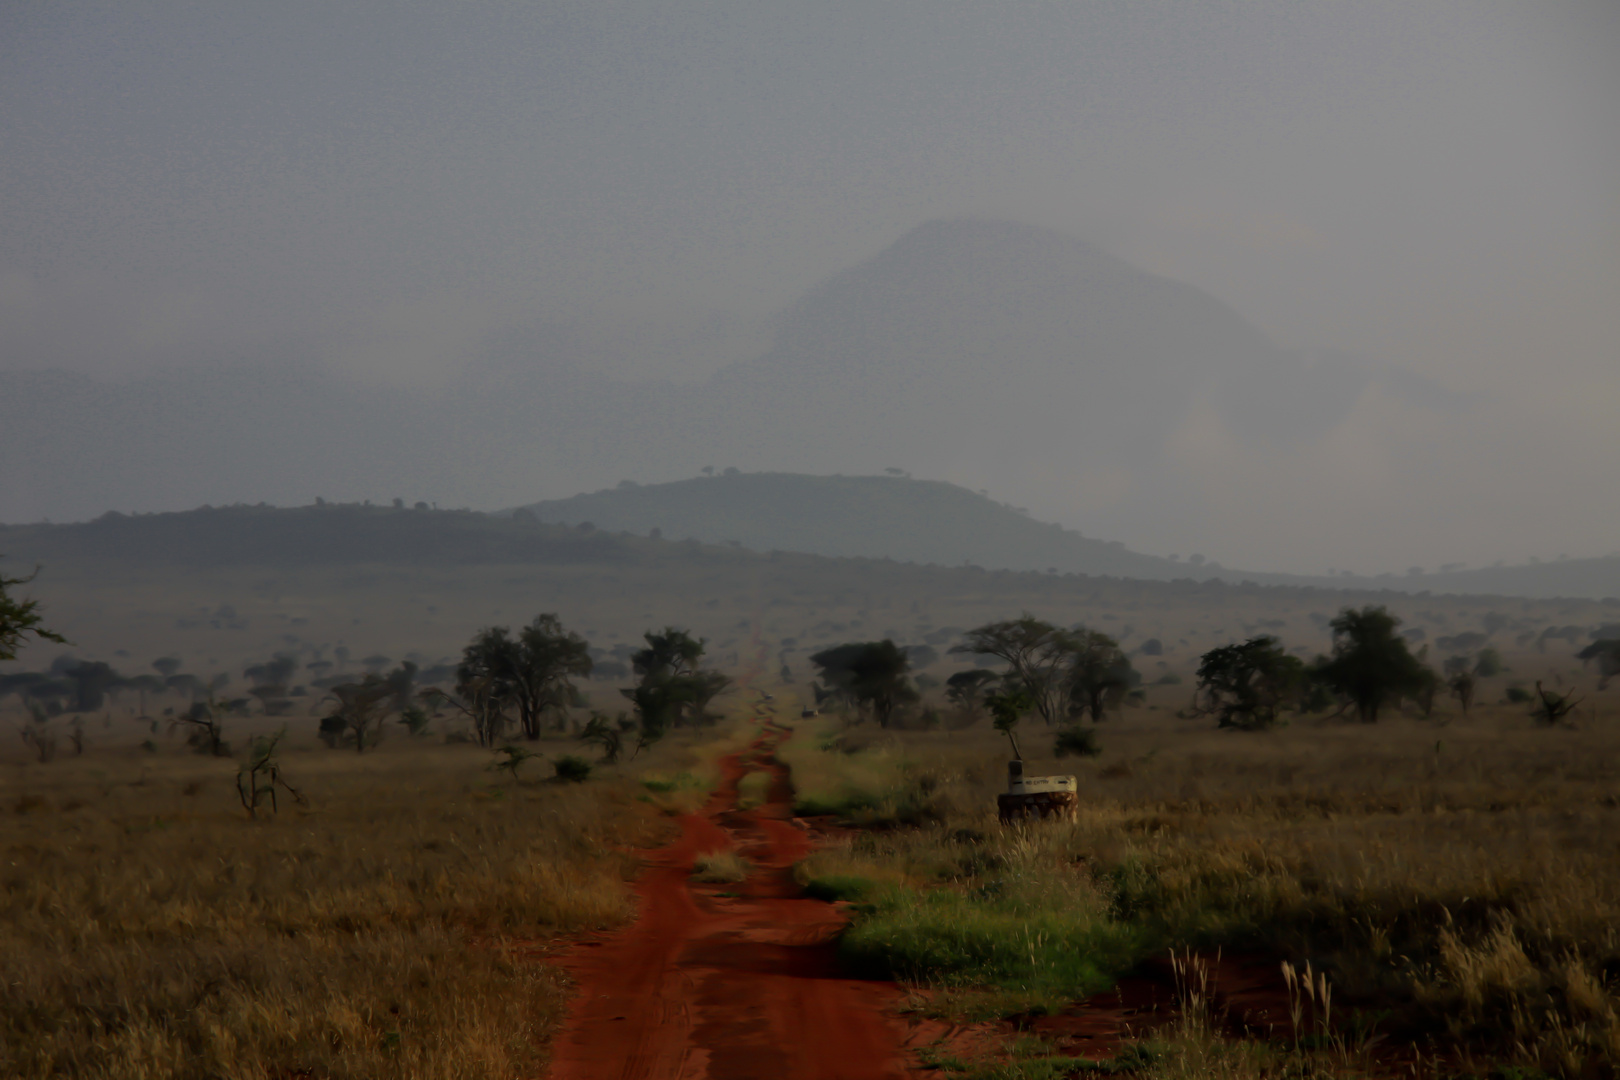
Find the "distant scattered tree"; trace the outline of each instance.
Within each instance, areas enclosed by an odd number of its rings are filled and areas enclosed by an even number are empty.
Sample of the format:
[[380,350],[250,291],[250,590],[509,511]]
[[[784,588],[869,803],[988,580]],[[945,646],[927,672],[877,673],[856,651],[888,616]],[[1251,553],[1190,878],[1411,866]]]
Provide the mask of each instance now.
[[1355,706],[1360,719],[1367,723],[1376,722],[1381,708],[1422,691],[1425,665],[1409,651],[1406,640],[1396,632],[1401,620],[1381,606],[1368,606],[1358,610],[1345,608],[1330,623],[1333,634],[1333,652],[1316,670],[1316,677]]
[[620,691],[635,707],[639,730],[636,752],[658,741],[671,728],[690,721],[699,721],[707,704],[731,682],[726,676],[699,668],[707,642],[673,626],[658,632],[648,631],[643,636],[647,646],[631,655],[632,670],[639,678],[638,685]]
[[850,703],[863,712],[868,712],[886,729],[899,706],[918,700],[919,695],[909,679],[909,660],[906,652],[888,638],[880,641],[849,643],[816,653],[809,660],[817,668],[823,687],[817,698],[831,696]]
[[514,667],[509,674],[525,737],[536,740],[539,736],[542,718],[547,711],[563,712],[578,695],[572,679],[589,677],[593,666],[587,641],[578,634],[565,630],[555,614],[541,614],[519,632],[515,650],[509,655]]
[[296,657],[288,654],[280,654],[267,663],[250,665],[243,671],[250,684],[249,695],[256,698],[261,702],[266,715],[278,715],[290,710],[292,704],[289,699],[291,679],[298,666]]
[[177,657],[164,657],[153,661],[151,667],[158,672],[160,676],[166,680],[174,676],[179,670],[183,662]]
[[1532,717],[1539,726],[1551,727],[1563,723],[1568,716],[1582,702],[1571,692],[1559,693],[1545,689],[1541,681],[1537,680],[1535,684],[1536,699],[1532,711]]
[[42,617],[38,600],[20,600],[8,592],[12,587],[25,585],[33,581],[38,573],[37,569],[25,577],[9,578],[0,573],[0,661],[14,660],[26,637],[31,636],[36,639],[65,644],[66,638],[42,626]]
[[422,696],[417,687],[418,665],[408,659],[386,675],[384,681],[389,689],[389,707],[391,712],[412,736],[425,735],[430,718],[421,706]]
[[1606,688],[1609,680],[1620,673],[1620,638],[1600,638],[1576,654],[1583,664],[1596,660],[1598,664],[1599,676],[1598,689],[1602,690]]
[[1198,713],[1216,716],[1218,727],[1242,730],[1264,730],[1273,726],[1282,710],[1301,701],[1306,680],[1306,670],[1303,661],[1283,650],[1277,638],[1264,635],[1251,638],[1247,642],[1219,647],[1203,654],[1197,674],[1194,709]]
[[79,661],[64,666],[60,672],[73,688],[73,712],[92,712],[102,708],[108,691],[122,682],[122,678],[108,663],[97,661]]
[[1426,719],[1432,716],[1435,703],[1442,686],[1446,685],[1438,674],[1428,664],[1423,664],[1420,649],[1420,671],[1410,695],[1411,700],[1417,707],[1421,716]]
[[362,753],[369,746],[375,746],[381,739],[383,723],[392,712],[393,689],[385,678],[369,672],[361,682],[344,684],[332,688],[329,693],[333,701],[332,711],[321,721],[320,732],[332,747],[352,739],[357,753]]
[[1117,708],[1140,682],[1140,677],[1115,639],[1101,632],[1082,630],[1070,635],[1073,644],[1068,676],[1071,715],[1081,716],[1089,714],[1094,723],[1102,720],[1107,709]]
[[733,679],[717,671],[706,670],[695,673],[691,678],[691,697],[688,715],[693,723],[704,723],[711,719],[707,711],[708,707],[714,699],[731,687]]
[[161,694],[165,688],[164,680],[156,675],[143,674],[128,678],[125,685],[137,692],[138,699],[139,717],[147,717],[147,694]]
[[492,746],[506,725],[505,709],[517,698],[517,688],[512,678],[517,648],[506,627],[490,627],[478,631],[471,642],[464,648],[462,661],[457,668],[456,690],[460,700],[452,700],[445,694],[442,699],[460,708],[472,721],[480,745]]
[[1000,677],[996,672],[981,667],[953,673],[946,681],[946,699],[966,712],[968,716],[975,719],[985,703],[985,696],[989,689]]
[[1446,683],[1451,695],[1457,699],[1465,717],[1467,717],[1474,699],[1476,690],[1476,677],[1466,656],[1454,656],[1445,661],[1443,668]]
[[1067,714],[1070,695],[1069,670],[1077,643],[1073,635],[1026,612],[1019,619],[990,623],[968,631],[963,644],[953,647],[949,652],[995,656],[1008,664],[1010,677],[1027,692],[1033,704],[1033,711],[1051,726]]
[[24,725],[20,733],[23,742],[35,756],[40,764],[47,763],[54,758],[57,750],[57,737],[46,712],[31,698],[27,703],[30,716],[30,721]]
[[188,728],[187,744],[199,753],[217,757],[230,756],[230,745],[223,739],[223,722],[228,706],[217,699],[213,688],[209,688],[206,700],[193,702],[189,710],[176,715],[170,727]]
[[1508,670],[1500,654],[1496,648],[1488,646],[1479,650],[1476,656],[1473,673],[1477,678],[1491,678]]

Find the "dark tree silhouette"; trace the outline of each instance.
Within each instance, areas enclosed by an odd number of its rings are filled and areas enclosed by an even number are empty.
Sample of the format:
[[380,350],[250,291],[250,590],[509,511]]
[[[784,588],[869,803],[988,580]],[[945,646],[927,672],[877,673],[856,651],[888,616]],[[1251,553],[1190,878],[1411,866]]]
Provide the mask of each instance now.
[[700,670],[706,642],[674,627],[666,627],[662,632],[645,632],[646,647],[631,656],[632,669],[640,678],[638,685],[620,691],[635,707],[639,729],[637,751],[659,740],[670,728],[688,722],[701,722],[708,703],[729,685],[731,680],[719,672]]
[[25,600],[15,598],[9,591],[12,587],[25,585],[33,581],[39,572],[37,567],[34,572],[25,577],[9,578],[0,573],[0,661],[14,660],[26,636],[62,644],[67,642],[64,637],[42,626],[39,602],[31,599]]
[[368,673],[361,682],[344,684],[332,688],[329,693],[334,702],[332,710],[321,722],[320,731],[332,747],[352,737],[357,753],[362,753],[369,746],[375,746],[381,738],[383,723],[392,711],[394,691],[388,680],[374,673]]
[[998,680],[998,674],[988,669],[976,668],[954,673],[946,679],[946,699],[963,709],[970,717],[976,718],[981,707],[985,706],[985,696],[990,686]]
[[1026,612],[1018,619],[986,624],[967,632],[965,643],[950,649],[953,654],[966,653],[995,656],[1009,664],[1009,675],[1029,694],[1034,710],[1049,726],[1067,715],[1070,694],[1070,670],[1077,644],[1075,636]]
[[543,715],[549,711],[561,713],[576,699],[577,691],[572,679],[589,677],[593,665],[587,641],[578,634],[565,630],[556,614],[540,614],[520,632],[513,657],[516,665],[511,674],[524,733],[527,738],[538,739]]
[[108,663],[97,661],[81,661],[62,668],[61,674],[72,687],[73,712],[90,712],[103,708],[107,691],[122,683],[122,678]]
[[1532,709],[1532,716],[1538,725],[1549,727],[1556,726],[1564,722],[1567,717],[1581,702],[1572,692],[1560,693],[1545,689],[1538,679],[1535,683],[1536,700]]
[[538,740],[545,712],[567,708],[577,694],[572,678],[589,676],[592,669],[588,643],[581,636],[565,630],[556,615],[540,614],[513,639],[507,627],[489,627],[478,632],[466,649],[458,673],[458,684],[478,688],[472,696],[488,704],[508,702],[516,706],[523,736],[531,740]]
[[1346,608],[1330,623],[1334,640],[1332,654],[1316,668],[1315,675],[1327,686],[1353,704],[1360,719],[1367,723],[1376,722],[1381,709],[1423,690],[1425,666],[1409,651],[1406,640],[1396,632],[1401,620],[1381,606],[1368,606],[1358,610]]
[[1217,716],[1218,727],[1242,730],[1262,730],[1273,727],[1282,709],[1300,702],[1306,680],[1306,671],[1303,662],[1283,651],[1277,638],[1265,634],[1244,642],[1216,648],[1204,654],[1198,671],[1194,710],[1202,714]]
[[1118,643],[1110,636],[1096,631],[1082,630],[1069,635],[1072,641],[1072,654],[1068,674],[1068,686],[1071,715],[1080,716],[1089,714],[1094,723],[1102,720],[1107,709],[1118,707],[1141,680]]
[[869,712],[885,729],[900,705],[916,701],[919,695],[909,678],[909,659],[906,652],[889,639],[874,642],[849,643],[816,653],[809,660],[818,670],[822,685],[818,693],[818,700],[831,697],[848,702],[863,712]]
[[1620,673],[1620,639],[1610,639],[1604,638],[1595,641],[1575,655],[1584,663],[1597,660],[1599,672],[1598,690],[1606,689],[1609,680]]
[[1476,678],[1468,658],[1463,656],[1454,656],[1445,661],[1443,668],[1447,686],[1451,695],[1457,699],[1465,717],[1467,717],[1475,696],[1476,688]]

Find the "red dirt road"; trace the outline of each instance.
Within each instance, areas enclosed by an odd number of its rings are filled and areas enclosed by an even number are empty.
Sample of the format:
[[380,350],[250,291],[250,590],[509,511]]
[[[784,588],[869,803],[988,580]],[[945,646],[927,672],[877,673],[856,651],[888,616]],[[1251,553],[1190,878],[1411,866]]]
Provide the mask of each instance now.
[[[628,928],[575,947],[563,962],[580,984],[567,1023],[554,1044],[552,1080],[903,1080],[910,1075],[905,1062],[906,1026],[891,1013],[902,992],[894,984],[848,979],[839,973],[833,938],[844,922],[830,905],[804,898],[790,876],[791,867],[813,847],[810,835],[791,820],[792,793],[784,769],[769,757],[783,731],[769,726],[748,750],[723,759],[724,782],[702,812],[682,818],[680,839],[647,855],[648,867],[637,883],[641,914]],[[735,849],[758,867],[744,883],[707,886],[690,880],[694,859],[703,852]],[[737,780],[751,769],[767,769],[775,778],[767,804],[751,811],[736,810]]]

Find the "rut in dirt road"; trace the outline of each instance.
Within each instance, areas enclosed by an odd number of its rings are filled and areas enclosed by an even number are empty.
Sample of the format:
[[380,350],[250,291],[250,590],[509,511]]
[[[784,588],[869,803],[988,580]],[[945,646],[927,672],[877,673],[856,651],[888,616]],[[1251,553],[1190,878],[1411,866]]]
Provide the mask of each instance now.
[[[792,793],[785,769],[769,756],[786,731],[768,726],[747,750],[722,759],[723,783],[702,812],[682,817],[679,839],[647,855],[648,867],[636,885],[641,910],[635,923],[623,930],[576,947],[564,963],[580,984],[567,1023],[555,1042],[551,1077],[562,1080],[901,1080],[910,1075],[905,1064],[906,1029],[891,1013],[901,993],[895,984],[848,979],[839,972],[833,940],[844,922],[831,906],[802,897],[790,869],[812,849],[811,836],[791,820]],[[730,894],[690,881],[694,860],[701,853],[735,848],[758,868]],[[751,768],[767,769],[774,777],[766,805],[745,812],[737,809],[737,780]]]

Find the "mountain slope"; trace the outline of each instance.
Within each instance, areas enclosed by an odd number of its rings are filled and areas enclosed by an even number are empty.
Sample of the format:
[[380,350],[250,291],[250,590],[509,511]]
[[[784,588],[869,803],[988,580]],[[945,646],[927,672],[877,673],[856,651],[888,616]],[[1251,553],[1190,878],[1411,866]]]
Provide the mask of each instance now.
[[1055,525],[1038,522],[1014,509],[949,483],[897,477],[821,476],[781,473],[741,473],[654,485],[629,485],[523,507],[544,523],[592,524],[599,528],[644,533],[657,528],[665,538],[737,543],[757,551],[786,550],[822,555],[880,558],[944,565],[977,564],[996,569],[1046,570],[1155,579],[1187,576],[1188,568],[1168,560],[1129,552],[1120,543],[1095,540]]
[[[88,519],[108,510],[177,509],[202,503],[390,498],[490,507],[606,486],[628,477],[651,483],[689,477],[705,465],[745,465],[751,471],[873,474],[896,465],[996,493],[1055,519],[1162,548],[1197,547],[1224,519],[1209,475],[1250,477],[1253,468],[1221,457],[1254,451],[1278,460],[1333,427],[1380,376],[1349,361],[1308,368],[1215,297],[1191,286],[1149,274],[1096,247],[1050,230],[1003,222],[952,220],[919,225],[867,260],[827,279],[779,316],[771,349],[695,385],[618,382],[596,372],[613,364],[575,335],[542,326],[493,332],[462,378],[434,391],[357,383],[328,374],[312,356],[253,366],[178,371],[117,383],[51,372],[0,373],[0,520]],[[1276,497],[1251,518],[1273,535],[1310,515]],[[1406,383],[1388,379],[1380,400],[1399,398]]]
[[600,528],[715,543],[734,542],[756,551],[781,550],[832,556],[854,556],[950,566],[970,563],[997,570],[1045,571],[1163,580],[1194,578],[1320,588],[1536,597],[1620,598],[1620,556],[1422,575],[1304,576],[1228,569],[1212,563],[1197,565],[1131,552],[1120,543],[1089,538],[952,484],[893,476],[815,476],[785,473],[738,473],[653,485],[624,484],[610,489],[522,507],[544,523],[579,525],[586,522]]

